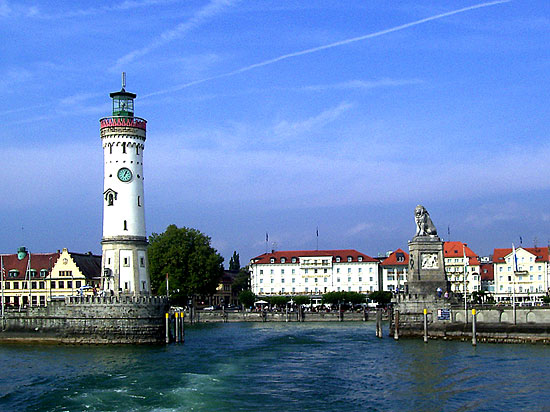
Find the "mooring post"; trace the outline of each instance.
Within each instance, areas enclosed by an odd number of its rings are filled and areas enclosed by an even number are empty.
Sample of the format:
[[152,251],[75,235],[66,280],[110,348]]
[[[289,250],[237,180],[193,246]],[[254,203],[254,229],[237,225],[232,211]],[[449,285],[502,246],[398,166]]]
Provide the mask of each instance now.
[[377,309],[376,320],[376,335],[378,338],[382,338],[382,327],[381,323],[382,319],[382,313],[380,309]]
[[427,323],[428,318],[427,313],[428,313],[426,308],[425,307],[423,311],[424,323],[424,342],[427,343],[428,341],[428,321]]
[[175,331],[176,337],[175,342],[178,343],[180,342],[180,329],[179,314],[177,311],[174,313],[175,317]]
[[475,346],[477,345],[476,328],[476,310],[474,307],[472,310],[472,345]]
[[289,322],[289,317],[288,304],[285,305],[286,317],[286,322]]
[[169,315],[168,311],[165,315],[166,333],[166,344],[169,344],[170,342],[170,334]]
[[400,310],[396,309],[394,311],[394,340],[398,340],[399,338],[399,311]]

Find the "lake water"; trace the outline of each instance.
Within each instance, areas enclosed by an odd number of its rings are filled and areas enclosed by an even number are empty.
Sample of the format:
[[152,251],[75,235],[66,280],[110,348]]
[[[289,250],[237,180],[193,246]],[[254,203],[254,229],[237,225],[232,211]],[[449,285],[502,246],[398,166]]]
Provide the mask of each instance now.
[[185,344],[162,346],[82,346],[5,344],[0,346],[0,410],[5,411],[403,411],[550,411],[550,347],[541,345],[514,345],[480,344],[475,348],[466,342],[405,340],[395,341],[386,336],[382,339],[376,339],[374,323],[262,323],[216,324],[187,327]]

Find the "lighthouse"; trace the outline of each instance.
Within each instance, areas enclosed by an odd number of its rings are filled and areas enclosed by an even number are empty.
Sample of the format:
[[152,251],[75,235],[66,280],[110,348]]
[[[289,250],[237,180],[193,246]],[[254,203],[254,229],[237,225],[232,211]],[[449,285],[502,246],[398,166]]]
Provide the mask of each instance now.
[[146,120],[134,116],[134,101],[136,95],[125,90],[126,84],[125,73],[122,73],[122,90],[110,94],[112,101],[112,116],[100,119],[100,133],[104,157],[103,227],[102,248],[102,289],[107,293],[118,295],[142,295],[151,293],[150,285],[149,266],[147,256],[147,239],[145,229],[143,155],[146,136]]

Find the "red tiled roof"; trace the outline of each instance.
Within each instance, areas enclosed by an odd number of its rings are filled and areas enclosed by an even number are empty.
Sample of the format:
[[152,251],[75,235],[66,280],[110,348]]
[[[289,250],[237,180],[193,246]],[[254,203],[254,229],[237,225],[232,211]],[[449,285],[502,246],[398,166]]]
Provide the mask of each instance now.
[[271,258],[275,258],[275,263],[281,263],[281,257],[287,258],[285,263],[292,263],[292,258],[296,258],[296,263],[298,263],[300,257],[315,257],[332,256],[333,258],[340,257],[342,262],[342,263],[347,262],[348,257],[352,256],[352,262],[358,262],[358,257],[362,256],[363,262],[377,262],[377,260],[369,256],[352,249],[347,249],[343,250],[309,250],[287,251],[276,251],[269,253],[265,253],[252,259],[253,264],[271,264]]
[[459,257],[464,257],[464,252],[469,259],[469,265],[479,265],[480,263],[479,259],[476,254],[476,253],[471,250],[466,244],[459,241],[452,241],[448,242],[444,242],[444,258]]
[[[549,262],[549,249],[546,247],[528,248],[520,247],[515,250],[523,249],[536,256],[535,261],[542,261]],[[494,263],[501,263],[505,262],[505,257],[513,252],[512,248],[500,248],[498,249],[494,249],[493,260]]]
[[[397,249],[397,250],[393,252],[385,259],[381,262],[381,265],[401,265],[405,266],[409,264],[409,254],[401,249]],[[399,261],[397,260],[398,254],[402,254],[404,255],[404,259],[403,261]]]
[[484,281],[490,281],[494,280],[494,267],[492,263],[483,263],[480,265],[481,279]]
[[[19,260],[16,254],[1,254],[5,270],[6,279],[17,279],[24,280],[28,264],[29,254],[23,259]],[[30,253],[31,265],[31,269],[36,270],[38,275],[42,269],[51,269],[55,264],[61,253]],[[9,278],[8,274],[10,270],[17,270],[19,273],[17,278]]]

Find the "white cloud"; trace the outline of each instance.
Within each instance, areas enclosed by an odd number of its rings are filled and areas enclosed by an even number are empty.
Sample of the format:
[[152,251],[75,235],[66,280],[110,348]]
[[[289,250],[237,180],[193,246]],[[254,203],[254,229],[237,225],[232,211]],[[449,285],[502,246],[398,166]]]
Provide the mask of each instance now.
[[309,133],[315,129],[321,128],[337,119],[344,113],[353,107],[353,105],[347,102],[342,102],[337,106],[326,110],[317,115],[304,120],[297,121],[292,123],[284,120],[275,125],[273,129],[273,133],[277,140],[281,138],[285,138],[306,133]]

